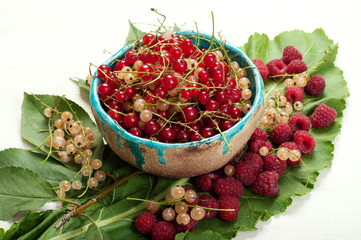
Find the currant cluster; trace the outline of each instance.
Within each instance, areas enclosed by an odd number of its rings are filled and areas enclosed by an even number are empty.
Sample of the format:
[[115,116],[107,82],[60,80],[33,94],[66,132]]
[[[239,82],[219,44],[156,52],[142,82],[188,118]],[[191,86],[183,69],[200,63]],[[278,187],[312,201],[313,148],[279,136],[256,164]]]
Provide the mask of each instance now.
[[[75,121],[73,118],[73,114],[69,111],[60,112],[47,106],[44,110],[44,115],[52,120],[52,130],[44,144],[50,148],[52,152],[57,152],[61,162],[65,164],[71,161],[81,165],[80,173],[84,176],[88,178],[87,185],[91,188],[97,187],[98,183],[104,181],[106,177],[105,171],[99,169],[102,167],[102,161],[99,159],[94,159],[92,148],[92,144],[96,141],[96,137],[90,127],[83,126],[83,122],[79,120]],[[70,181],[66,180],[60,181],[59,188],[56,192],[60,198],[65,198],[66,196],[65,192],[69,191],[72,187],[75,190],[80,190],[82,187],[82,182],[74,179]],[[92,170],[96,170],[94,175]]]
[[247,76],[246,70],[241,68],[237,62],[231,60],[223,46],[200,48],[189,39],[182,35],[175,35],[169,30],[160,35],[149,33],[134,43],[133,47],[125,54],[125,58],[117,61],[112,69],[105,64],[98,67],[98,77],[102,82],[98,88],[98,94],[109,116],[130,133],[136,136],[164,142],[184,142],[195,141],[205,138],[211,137],[219,132],[229,129],[250,110],[252,92],[250,88],[251,83]]
[[[224,221],[229,221],[229,215],[236,216],[238,215],[238,201],[235,197],[231,200],[226,197],[222,197],[218,200],[210,195],[208,194],[198,194],[193,190],[186,186],[173,186],[163,202],[151,201],[147,202],[147,211],[138,216],[135,222],[135,225],[138,231],[144,234],[150,234],[153,239],[174,239],[175,234],[181,232],[192,231],[196,229],[198,221],[215,217],[219,211],[222,214],[221,217]],[[158,229],[158,225],[162,225],[165,230],[160,232]],[[237,204],[231,201],[235,200]],[[159,216],[156,217],[157,211]],[[160,221],[156,220],[160,217]]]

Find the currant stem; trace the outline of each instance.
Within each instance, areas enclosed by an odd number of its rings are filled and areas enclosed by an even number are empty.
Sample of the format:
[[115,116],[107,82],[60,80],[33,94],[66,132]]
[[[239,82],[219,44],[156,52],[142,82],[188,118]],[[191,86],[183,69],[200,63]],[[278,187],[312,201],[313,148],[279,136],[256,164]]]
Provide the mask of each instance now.
[[[58,223],[54,228],[54,230],[58,230],[61,227],[74,216],[83,215],[84,217],[84,211],[91,206],[97,202],[97,201],[106,196],[114,189],[118,186],[132,177],[142,172],[140,171],[136,171],[120,179],[118,179],[110,186],[100,193],[100,194],[95,197],[91,199],[86,203],[80,206],[76,206],[69,212],[64,215],[64,216]],[[94,223],[94,221],[90,220]],[[65,200],[68,201],[70,200]]]

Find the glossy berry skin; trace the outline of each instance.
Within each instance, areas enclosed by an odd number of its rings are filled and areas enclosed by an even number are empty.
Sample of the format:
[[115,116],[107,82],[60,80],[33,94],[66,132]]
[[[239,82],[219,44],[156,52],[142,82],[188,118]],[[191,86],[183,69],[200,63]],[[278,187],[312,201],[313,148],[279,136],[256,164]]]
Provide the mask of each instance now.
[[125,115],[123,119],[123,124],[125,127],[129,129],[130,128],[137,127],[139,120],[139,116],[135,113],[129,113]]
[[169,52],[172,56],[174,58],[172,59],[177,59],[181,57],[182,55],[182,50],[179,48],[181,47],[179,47],[175,45],[174,47],[173,45]]
[[175,59],[173,63],[173,67],[174,71],[179,73],[182,74],[187,70],[187,63],[184,59],[180,58],[176,59]]
[[198,116],[198,112],[196,108],[192,106],[188,106],[190,107],[184,107],[182,112],[181,115],[182,118],[184,122],[192,122],[196,120]]
[[168,143],[173,141],[175,138],[176,134],[172,127],[169,127],[167,126],[163,128],[159,133],[159,138],[163,141]]
[[132,127],[134,128],[130,128],[128,131],[129,133],[135,136],[142,138],[143,136],[143,132],[137,127]]
[[136,55],[134,50],[130,49],[126,54],[125,57],[125,61],[129,64],[134,64],[137,59],[138,59],[137,55]]
[[127,100],[127,97],[124,91],[118,91],[115,96],[115,97],[117,101],[122,103],[123,102]]
[[154,92],[154,95],[160,98],[165,99],[167,95],[167,91],[164,87],[160,86],[156,88]]
[[165,51],[163,51],[163,56],[160,56],[159,58],[159,62],[162,66],[166,66],[166,67],[170,66],[173,62],[173,60],[174,60],[172,56],[169,52]]
[[159,123],[154,120],[151,120],[145,124],[145,129],[144,129],[146,133],[148,136],[152,136],[157,133],[160,129],[160,127]]
[[198,78],[201,83],[205,83],[209,81],[209,73],[205,70],[203,70],[198,73]]
[[203,104],[205,105],[206,103],[210,101],[209,93],[206,91],[201,91],[198,96],[198,101]]
[[118,122],[120,122],[122,119],[122,115],[118,113],[113,110],[108,110],[107,114],[113,119]]
[[210,67],[211,67],[211,68],[215,66],[216,62],[216,55],[213,53],[207,53],[204,58],[204,62],[205,66]]
[[181,91],[181,95],[183,98],[187,100],[191,98],[192,96],[191,91],[188,89],[182,89]]
[[102,97],[107,97],[111,94],[112,88],[108,85],[110,84],[105,83],[101,83],[98,87],[98,94]]
[[164,89],[168,91],[172,90],[177,87],[178,83],[178,82],[176,78],[173,74],[168,74],[164,75],[164,76],[161,81],[161,84]]
[[213,128],[207,127],[203,127],[205,128],[200,129],[199,133],[200,133],[202,137],[207,138],[211,137],[215,135],[215,130]]
[[125,60],[122,60],[118,61],[116,65],[113,67],[113,71],[120,71],[126,66],[128,66],[128,64]]
[[127,90],[124,91],[126,98],[126,99],[130,99],[130,98],[134,97],[134,96],[136,92],[136,90],[134,86],[131,86],[125,89]]
[[220,127],[221,131],[225,131],[231,128],[234,124],[232,121],[228,120],[222,120],[219,125],[219,129]]
[[188,51],[193,47],[193,43],[192,40],[187,38],[188,39],[185,39],[181,42],[180,47],[181,47],[183,51]]
[[158,55],[153,52],[148,52],[150,53],[144,52],[146,53],[141,54],[139,58],[144,64],[146,63],[155,64],[158,60]]
[[109,78],[111,71],[109,66],[102,64],[104,65],[99,66],[97,73],[98,78],[102,79],[103,80],[107,80],[105,79]]
[[140,66],[138,70],[138,75],[141,79],[143,81],[147,81],[151,79],[152,79],[153,75],[153,73],[152,75],[153,70],[151,66],[147,64],[144,64]]
[[206,103],[205,108],[207,111],[214,111],[218,110],[219,106],[218,102],[215,100],[210,100]]
[[155,44],[157,40],[155,36],[153,34],[147,33],[149,34],[145,34],[142,39],[143,41],[143,45],[150,47],[151,46]]
[[190,133],[188,131],[182,130],[178,130],[180,131],[176,132],[176,141],[180,143],[184,142],[188,142],[190,139]]

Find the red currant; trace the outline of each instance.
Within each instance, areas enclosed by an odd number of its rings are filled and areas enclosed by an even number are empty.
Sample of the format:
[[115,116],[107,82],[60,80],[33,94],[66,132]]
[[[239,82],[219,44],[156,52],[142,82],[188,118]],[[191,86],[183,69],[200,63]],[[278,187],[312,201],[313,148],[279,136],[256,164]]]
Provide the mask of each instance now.
[[133,135],[139,137],[143,138],[141,137],[143,137],[143,133],[139,127],[133,127],[129,129],[128,132]]
[[184,122],[192,122],[196,120],[198,116],[198,112],[196,108],[192,106],[187,106],[182,109],[181,116]]
[[129,113],[124,116],[123,119],[123,124],[126,128],[130,129],[129,128],[137,127],[138,125],[139,120],[139,116],[135,113],[133,112],[134,113]]
[[173,59],[177,59],[181,57],[182,56],[182,52],[181,48],[175,45],[173,46],[172,46],[169,52],[172,55]]
[[108,110],[107,114],[113,119],[118,122],[120,122],[122,120],[122,116],[121,114],[116,112],[113,110]]
[[151,46],[155,44],[157,40],[156,38],[153,34],[147,33],[149,34],[145,34],[142,39],[143,41],[143,45],[147,46]]
[[209,73],[205,70],[201,70],[198,74],[198,78],[201,83],[205,83],[209,81]]
[[128,64],[125,60],[121,60],[117,62],[113,69],[113,71],[120,71],[126,66],[128,66]]
[[164,127],[159,133],[159,136],[162,141],[167,142],[172,142],[175,138],[175,131],[171,128],[173,127],[169,127],[168,126]]
[[201,128],[199,132],[202,137],[207,138],[211,137],[215,135],[215,132],[213,128],[209,127],[205,127]]
[[98,94],[102,97],[107,97],[111,94],[112,90],[112,88],[106,83],[101,83],[98,87]]
[[144,129],[146,133],[148,136],[152,136],[157,133],[160,129],[160,126],[158,122],[154,120],[151,120],[145,124],[145,129]]
[[221,131],[225,131],[232,127],[234,124],[232,121],[228,120],[222,120],[219,125],[219,127]]
[[174,71],[179,73],[182,74],[187,70],[187,63],[184,59],[180,58],[176,59],[173,63],[173,67]]
[[127,99],[126,95],[124,91],[118,91],[115,96],[115,97],[117,101],[122,103],[123,102],[127,100]]
[[178,130],[180,131],[176,132],[176,138],[177,142],[181,143],[184,142],[188,142],[190,139],[190,133],[188,131],[182,130]]
[[165,74],[162,79],[161,82],[162,87],[166,90],[168,91],[172,90],[177,87],[178,83],[177,78],[172,74]]
[[105,79],[109,78],[111,71],[109,66],[103,64],[98,67],[97,74],[98,78],[102,79],[103,80],[107,80]]
[[131,49],[126,53],[125,57],[125,61],[130,64],[134,64],[137,61],[138,57],[135,51]]
[[156,96],[157,96],[162,99],[165,99],[167,95],[167,90],[161,86],[159,86],[155,89],[154,94]]
[[185,39],[181,42],[180,46],[184,52],[185,51],[189,50],[193,47],[193,43],[191,39],[187,38]]
[[152,67],[148,64],[144,64],[139,67],[138,72],[139,72],[138,75],[141,79],[143,81],[147,81],[151,79],[152,79],[153,75],[152,73],[153,71]]
[[204,60],[205,67],[206,66],[211,68],[215,66],[216,62],[216,55],[214,53],[208,52],[205,56],[203,60]]
[[217,101],[215,100],[211,100],[207,102],[205,106],[205,109],[208,111],[217,111],[219,107],[219,105]]

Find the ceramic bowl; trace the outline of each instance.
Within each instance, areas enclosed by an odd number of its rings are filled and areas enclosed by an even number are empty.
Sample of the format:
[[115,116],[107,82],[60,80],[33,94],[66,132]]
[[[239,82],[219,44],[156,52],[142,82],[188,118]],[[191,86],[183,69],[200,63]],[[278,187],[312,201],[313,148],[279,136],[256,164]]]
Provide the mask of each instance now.
[[[158,142],[147,139],[134,136],[121,127],[107,114],[103,108],[98,95],[97,90],[101,80],[97,78],[93,79],[90,95],[91,108],[100,131],[111,148],[120,158],[129,163],[146,172],[160,176],[174,178],[192,177],[213,171],[223,166],[235,157],[239,155],[255,129],[263,109],[264,95],[264,88],[262,79],[257,69],[251,60],[239,48],[227,43],[224,47],[229,51],[228,56],[233,56],[232,60],[237,61],[242,68],[246,68],[247,76],[251,82],[252,98],[252,106],[248,113],[236,124],[231,128],[223,132],[224,136],[218,134],[213,137],[194,142],[180,143],[168,143]],[[178,33],[191,38],[194,42],[199,40],[199,47],[209,47],[209,42],[203,39],[211,39],[210,35],[199,33],[186,31]],[[112,68],[116,60],[123,59],[127,51],[132,48],[131,44],[121,49],[113,56],[104,63]],[[216,46],[219,40],[215,40],[214,43]],[[193,36],[199,36],[198,40]]]

